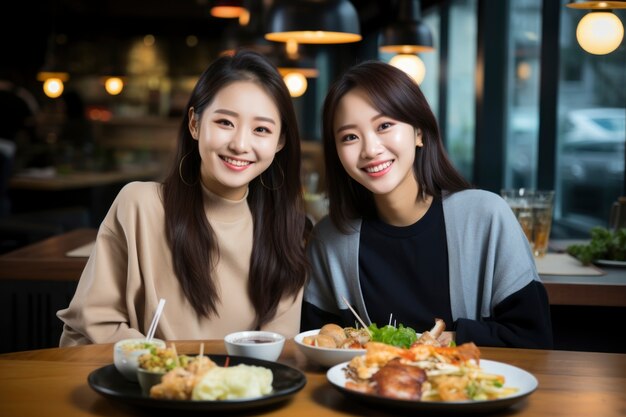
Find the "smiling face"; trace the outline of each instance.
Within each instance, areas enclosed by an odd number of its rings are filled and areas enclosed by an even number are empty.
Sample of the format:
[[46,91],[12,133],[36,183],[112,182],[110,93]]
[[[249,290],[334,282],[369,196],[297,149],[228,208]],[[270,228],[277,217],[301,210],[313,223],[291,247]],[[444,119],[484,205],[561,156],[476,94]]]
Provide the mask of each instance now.
[[238,200],[244,197],[249,183],[271,165],[275,154],[285,145],[280,137],[281,121],[278,109],[271,96],[257,84],[251,81],[238,81],[227,85],[218,92],[209,106],[205,109],[200,118],[191,108],[189,115],[189,128],[194,139],[199,141],[199,150],[202,161],[201,168],[201,179],[204,186],[218,195],[231,200]]
[[348,175],[372,192],[377,200],[380,196],[404,198],[410,195],[416,195],[417,185],[413,172],[413,164],[415,157],[415,146],[422,146],[421,130],[416,131],[412,125],[401,122],[382,114],[372,104],[364,90],[356,88],[345,94],[338,103],[333,126],[336,148],[341,162]]

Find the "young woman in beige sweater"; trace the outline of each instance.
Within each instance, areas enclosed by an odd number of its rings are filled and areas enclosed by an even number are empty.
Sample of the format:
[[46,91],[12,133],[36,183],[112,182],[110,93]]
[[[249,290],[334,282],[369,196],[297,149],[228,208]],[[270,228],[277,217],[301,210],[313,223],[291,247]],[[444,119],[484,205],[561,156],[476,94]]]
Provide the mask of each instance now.
[[300,146],[295,114],[290,96],[276,68],[264,56],[248,51],[240,51],[233,56],[223,56],[214,61],[201,76],[192,92],[180,130],[174,164],[164,182],[132,182],[121,190],[100,227],[95,245],[69,307],[57,313],[64,325],[60,346],[109,342],[146,334],[159,299],[164,298],[166,302],[155,336],[167,340],[220,338],[232,331],[256,329],[272,330],[290,337],[298,332],[306,261],[303,247],[306,220],[300,181]]

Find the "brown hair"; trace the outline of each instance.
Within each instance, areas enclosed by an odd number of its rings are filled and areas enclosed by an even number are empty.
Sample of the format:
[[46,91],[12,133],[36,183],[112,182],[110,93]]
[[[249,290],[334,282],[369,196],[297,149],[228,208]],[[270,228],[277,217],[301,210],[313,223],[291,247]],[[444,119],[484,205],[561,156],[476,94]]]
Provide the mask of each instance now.
[[353,89],[359,88],[366,92],[374,107],[383,114],[422,130],[423,148],[417,147],[413,169],[420,191],[417,199],[424,198],[424,193],[434,196],[440,197],[443,190],[447,192],[456,192],[472,187],[453,166],[443,146],[436,119],[418,85],[404,72],[388,64],[378,61],[367,61],[351,67],[331,86],[325,100],[323,108],[323,140],[326,175],[327,181],[327,190],[329,198],[329,211],[332,221],[340,230],[347,232],[345,225],[349,219],[373,216],[376,210],[372,193],[348,175],[338,157],[333,129],[337,107],[344,95]]
[[[257,83],[272,97],[281,117],[281,136],[285,144],[263,175],[263,186],[259,176],[250,182],[247,200],[253,216],[254,233],[248,283],[248,294],[256,312],[257,328],[274,317],[279,302],[285,296],[296,297],[305,280],[306,260],[303,245],[305,229],[305,213],[300,180],[300,144],[295,113],[289,93],[276,68],[263,55],[250,51],[239,51],[231,56],[223,56],[215,60],[200,77],[187,104],[199,116],[222,88],[236,81],[247,80]],[[189,130],[189,115],[186,111],[180,127],[176,156],[170,172],[165,180],[163,189],[167,236],[175,272],[186,296],[198,314],[209,317],[217,312],[218,293],[212,276],[213,268],[219,257],[215,235],[205,215],[200,178],[201,161],[197,141],[193,139]]]

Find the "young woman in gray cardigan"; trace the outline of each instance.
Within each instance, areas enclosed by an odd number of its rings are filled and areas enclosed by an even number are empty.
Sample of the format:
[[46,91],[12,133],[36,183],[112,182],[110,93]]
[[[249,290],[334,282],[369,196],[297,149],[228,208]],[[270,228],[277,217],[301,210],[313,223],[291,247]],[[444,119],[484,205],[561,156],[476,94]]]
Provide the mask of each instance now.
[[301,330],[309,330],[331,322],[346,326],[355,326],[355,318],[345,303],[344,297],[367,323],[388,324],[390,319],[421,332],[432,327],[435,318],[442,318],[458,344],[471,341],[480,346],[501,346],[535,348],[550,348],[552,344],[550,312],[546,291],[538,277],[532,253],[523,231],[506,202],[496,194],[472,188],[453,167],[442,145],[436,120],[417,84],[403,72],[385,63],[370,61],[351,67],[331,88],[324,103],[323,118],[324,153],[330,213],[315,226],[307,247],[312,272],[304,293]]

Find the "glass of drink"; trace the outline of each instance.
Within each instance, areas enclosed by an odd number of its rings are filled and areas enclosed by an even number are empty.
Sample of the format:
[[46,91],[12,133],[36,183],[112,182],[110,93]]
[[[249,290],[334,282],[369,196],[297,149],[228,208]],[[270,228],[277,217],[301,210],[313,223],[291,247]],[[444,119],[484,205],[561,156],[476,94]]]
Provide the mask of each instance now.
[[508,189],[501,190],[501,195],[507,202],[516,216],[530,244],[531,250],[536,257],[542,257],[547,252],[552,221],[553,201],[554,191],[542,190],[537,191],[524,188]]
[[550,190],[538,190],[534,192],[533,203],[532,202],[534,224],[533,229],[533,252],[536,257],[541,257],[545,255],[548,249],[549,237],[551,229],[552,220],[554,191]]

